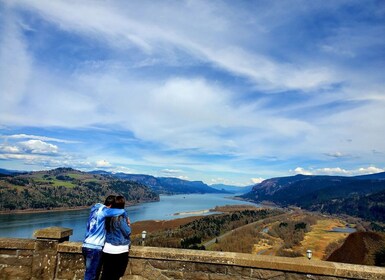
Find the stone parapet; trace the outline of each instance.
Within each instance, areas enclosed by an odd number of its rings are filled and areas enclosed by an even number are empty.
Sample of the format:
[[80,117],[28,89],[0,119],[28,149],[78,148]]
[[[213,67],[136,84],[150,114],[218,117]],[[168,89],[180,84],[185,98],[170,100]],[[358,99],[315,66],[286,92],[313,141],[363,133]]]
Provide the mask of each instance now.
[[[133,246],[130,252],[130,260],[123,280],[166,280],[170,279],[235,280],[260,279],[270,279],[279,280],[288,279],[292,280],[301,279],[334,280],[339,279],[385,279],[385,267],[365,266],[313,260],[302,258],[289,258],[225,252],[217,252],[179,249]],[[81,243],[67,241],[60,243],[56,240],[46,239],[33,239],[0,238],[0,279],[29,279],[50,280],[83,279],[84,269],[84,262],[81,253]]]

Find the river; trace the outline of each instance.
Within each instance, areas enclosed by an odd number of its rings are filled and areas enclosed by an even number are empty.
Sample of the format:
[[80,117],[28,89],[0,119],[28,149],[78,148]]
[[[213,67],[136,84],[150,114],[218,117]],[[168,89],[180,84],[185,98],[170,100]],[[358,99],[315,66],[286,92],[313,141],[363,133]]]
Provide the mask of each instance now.
[[[229,194],[184,194],[186,195],[160,196],[160,202],[143,203],[125,208],[132,223],[145,220],[169,220],[189,216],[193,212],[210,209],[216,206],[228,205],[245,204],[257,205],[250,202],[235,200],[231,199]],[[40,213],[8,214],[0,215],[0,237],[29,238],[33,238],[33,232],[37,229],[54,226],[64,227],[73,229],[73,234],[70,238],[70,241],[82,241],[89,213],[89,209],[82,210],[60,211]],[[175,215],[177,213],[185,213],[187,214]],[[195,215],[203,215],[196,212]]]

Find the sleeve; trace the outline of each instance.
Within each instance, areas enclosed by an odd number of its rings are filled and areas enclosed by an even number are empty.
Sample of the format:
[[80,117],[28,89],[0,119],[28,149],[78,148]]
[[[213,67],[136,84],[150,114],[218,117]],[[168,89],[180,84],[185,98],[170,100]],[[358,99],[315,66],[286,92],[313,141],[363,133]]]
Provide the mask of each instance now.
[[126,212],[124,209],[108,208],[107,207],[103,209],[104,215],[106,217],[115,217],[119,216],[123,214],[124,214],[126,218],[126,215],[127,217]]
[[120,225],[122,232],[125,236],[127,238],[129,238],[131,233],[131,228],[127,223],[125,218],[124,218],[120,220]]

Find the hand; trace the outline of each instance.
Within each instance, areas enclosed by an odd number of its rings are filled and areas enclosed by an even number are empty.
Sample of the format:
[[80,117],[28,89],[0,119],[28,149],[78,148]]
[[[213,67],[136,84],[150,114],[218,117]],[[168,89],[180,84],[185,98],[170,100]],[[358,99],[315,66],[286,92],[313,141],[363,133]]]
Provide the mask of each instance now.
[[130,220],[128,216],[126,220],[128,225],[130,226]]

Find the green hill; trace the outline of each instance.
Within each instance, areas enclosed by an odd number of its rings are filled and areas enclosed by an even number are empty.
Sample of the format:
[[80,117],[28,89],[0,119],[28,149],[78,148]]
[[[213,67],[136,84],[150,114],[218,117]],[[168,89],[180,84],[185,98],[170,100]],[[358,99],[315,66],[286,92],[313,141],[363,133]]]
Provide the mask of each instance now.
[[34,209],[47,209],[88,206],[98,202],[104,201],[106,196],[112,194],[119,194],[124,196],[128,203],[134,203],[159,200],[159,195],[155,193],[148,187],[140,183],[106,177],[101,175],[85,173],[71,168],[58,168],[53,170],[45,171],[32,172],[20,174],[13,174],[0,177],[0,211]]

